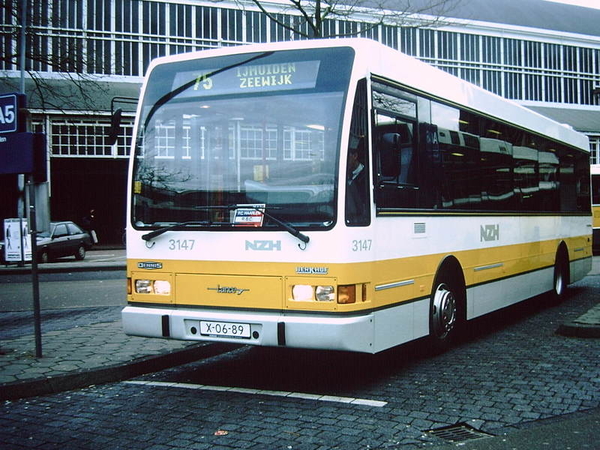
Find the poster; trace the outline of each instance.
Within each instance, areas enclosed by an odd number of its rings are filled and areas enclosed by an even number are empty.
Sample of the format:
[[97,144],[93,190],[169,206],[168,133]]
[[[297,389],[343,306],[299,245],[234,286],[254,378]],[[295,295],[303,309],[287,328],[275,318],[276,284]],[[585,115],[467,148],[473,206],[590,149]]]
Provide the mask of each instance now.
[[4,220],[4,242],[5,262],[19,262],[23,261],[23,254],[25,257],[25,261],[32,261],[31,241],[31,237],[26,219],[14,218]]

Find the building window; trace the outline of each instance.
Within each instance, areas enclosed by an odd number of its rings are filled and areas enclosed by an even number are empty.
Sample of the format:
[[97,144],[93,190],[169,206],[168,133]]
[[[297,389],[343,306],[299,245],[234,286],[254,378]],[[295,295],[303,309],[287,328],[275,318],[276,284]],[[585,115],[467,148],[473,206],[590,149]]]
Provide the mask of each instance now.
[[591,136],[590,139],[590,163],[593,164],[600,164],[600,136]]
[[97,119],[75,117],[67,118],[61,117],[51,117],[45,120],[34,116],[32,127],[34,132],[42,132],[46,133],[50,153],[53,157],[91,157],[114,158],[128,158],[132,139],[133,123],[132,118],[123,118],[121,125],[121,132],[115,145],[109,146],[106,142],[110,126],[109,118]]

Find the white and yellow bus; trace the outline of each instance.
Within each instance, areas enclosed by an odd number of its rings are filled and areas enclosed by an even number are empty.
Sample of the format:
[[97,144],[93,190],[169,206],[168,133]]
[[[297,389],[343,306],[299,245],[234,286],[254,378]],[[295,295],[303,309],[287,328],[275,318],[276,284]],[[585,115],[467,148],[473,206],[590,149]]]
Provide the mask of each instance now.
[[127,235],[128,304],[121,313],[126,333],[140,336],[375,353],[418,338],[429,337],[433,346],[443,349],[470,320],[547,291],[561,297],[567,285],[587,275],[592,263],[589,148],[586,137],[550,120],[376,42],[359,38],[278,43],[216,49],[156,59],[149,69],[138,108],[130,171]]
[[594,253],[600,253],[600,164],[593,164],[591,168],[592,203],[593,223],[593,249]]

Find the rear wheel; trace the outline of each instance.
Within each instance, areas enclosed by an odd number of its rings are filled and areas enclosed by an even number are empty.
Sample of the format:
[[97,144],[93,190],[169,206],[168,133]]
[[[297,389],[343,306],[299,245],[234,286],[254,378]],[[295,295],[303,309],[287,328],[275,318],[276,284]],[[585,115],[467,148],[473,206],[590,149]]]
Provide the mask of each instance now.
[[77,250],[77,251],[74,256],[78,260],[82,260],[84,259],[86,255],[86,251],[84,246],[82,245],[80,245]]
[[568,257],[565,249],[561,247],[557,253],[554,268],[553,288],[551,292],[552,300],[557,303],[561,302],[565,297],[567,288],[569,281]]

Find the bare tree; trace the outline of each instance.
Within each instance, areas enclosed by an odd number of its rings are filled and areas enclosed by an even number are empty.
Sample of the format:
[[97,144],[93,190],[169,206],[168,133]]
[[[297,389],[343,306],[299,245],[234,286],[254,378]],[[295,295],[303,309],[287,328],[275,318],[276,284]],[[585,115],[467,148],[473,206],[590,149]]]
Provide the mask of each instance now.
[[19,90],[19,79],[14,77],[15,72],[21,69],[22,48],[19,44],[23,31],[26,35],[25,56],[25,68],[29,103],[41,109],[71,110],[93,110],[98,108],[98,97],[102,98],[107,88],[107,84],[100,81],[100,76],[90,73],[89,66],[95,62],[90,60],[84,46],[84,37],[76,31],[65,32],[63,36],[56,36],[51,32],[51,28],[70,28],[75,31],[77,27],[66,23],[69,17],[62,11],[54,11],[54,7],[60,8],[57,3],[48,3],[45,11],[41,6],[46,2],[37,2],[38,8],[27,3],[28,7],[26,24],[23,28],[22,0],[0,0],[2,38],[5,44],[0,56],[0,84],[6,90]]
[[[363,35],[382,24],[397,26],[424,27],[438,26],[444,23],[444,17],[463,0],[288,0],[272,1],[266,0],[237,0],[239,5],[245,5],[249,3],[255,6],[272,21],[301,38],[346,37]],[[334,32],[327,26],[328,22],[335,20],[360,21],[361,28]]]

